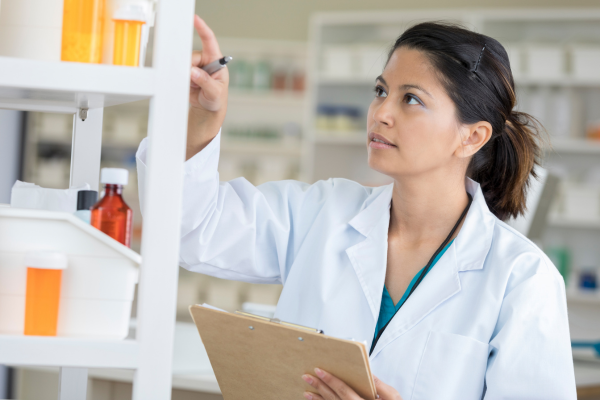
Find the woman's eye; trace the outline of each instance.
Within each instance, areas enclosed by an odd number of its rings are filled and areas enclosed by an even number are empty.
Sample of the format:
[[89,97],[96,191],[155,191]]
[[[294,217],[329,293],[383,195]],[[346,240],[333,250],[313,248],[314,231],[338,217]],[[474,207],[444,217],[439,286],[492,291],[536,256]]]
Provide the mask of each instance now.
[[415,96],[411,95],[406,95],[405,100],[406,103],[410,105],[418,105],[422,104],[420,102]]
[[387,94],[383,88],[384,87],[378,86],[376,86],[374,90],[375,92],[375,96],[378,97],[387,97]]

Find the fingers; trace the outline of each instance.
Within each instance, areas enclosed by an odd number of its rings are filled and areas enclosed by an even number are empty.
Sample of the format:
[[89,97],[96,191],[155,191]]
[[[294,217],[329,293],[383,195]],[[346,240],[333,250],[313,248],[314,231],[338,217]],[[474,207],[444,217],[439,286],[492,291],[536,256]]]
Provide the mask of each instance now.
[[217,111],[221,106],[223,94],[226,89],[226,85],[222,82],[215,80],[205,71],[197,67],[191,67],[191,79],[190,102],[193,104],[197,103],[209,111]]
[[305,391],[304,396],[307,400],[327,400],[318,394],[310,392],[306,392]]
[[223,57],[220,50],[218,43],[214,34],[212,30],[208,26],[197,14],[194,18],[194,26],[197,32],[201,39],[203,48],[204,59],[203,65],[207,64],[215,60]]
[[191,83],[205,90],[210,95],[207,97],[211,97],[210,94],[213,93],[215,95],[219,94],[215,91],[220,90],[220,85],[213,79],[210,76],[207,72],[200,68],[196,67],[191,67]]
[[194,51],[192,52],[191,65],[194,66],[199,66],[202,60],[202,52],[200,51]]
[[317,390],[319,397],[315,397],[315,394],[310,392],[305,392],[304,397],[310,400],[314,399],[333,400],[340,400],[333,390],[326,384],[318,378],[308,374],[301,376],[307,383]]
[[332,389],[334,390],[338,397],[342,400],[362,400],[356,393],[353,389],[348,386],[345,382],[327,372],[317,368],[314,370],[318,377]]
[[375,376],[373,376],[376,390],[376,392],[381,399],[386,400],[402,400],[400,394],[392,387],[386,384],[379,379]]

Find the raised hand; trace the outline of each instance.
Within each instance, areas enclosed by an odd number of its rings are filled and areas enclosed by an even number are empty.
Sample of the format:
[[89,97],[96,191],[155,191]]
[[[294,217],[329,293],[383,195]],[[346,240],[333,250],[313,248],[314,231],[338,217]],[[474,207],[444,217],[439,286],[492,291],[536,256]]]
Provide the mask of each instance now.
[[188,129],[186,151],[186,160],[191,158],[205,147],[217,135],[226,115],[229,78],[228,68],[223,68],[211,75],[204,71],[201,67],[223,57],[214,33],[202,19],[197,14],[194,18],[194,26],[202,41],[203,50],[193,52],[192,57],[189,100],[190,104],[188,119]]
[[[302,376],[303,380],[316,389],[316,393],[310,392],[305,392],[304,397],[309,400],[364,400],[351,388],[341,380],[327,372],[317,368],[315,370],[316,377],[308,374]],[[382,382],[376,377],[374,377],[375,386],[379,399],[384,400],[402,400],[400,394],[392,387]]]
[[200,68],[223,57],[214,33],[202,19],[197,14],[194,18],[194,26],[201,39],[203,47],[202,51],[194,51],[192,55],[191,80],[190,83],[190,105],[195,108],[200,108],[212,112],[216,112],[226,108],[229,78],[228,69],[224,68],[211,75]]

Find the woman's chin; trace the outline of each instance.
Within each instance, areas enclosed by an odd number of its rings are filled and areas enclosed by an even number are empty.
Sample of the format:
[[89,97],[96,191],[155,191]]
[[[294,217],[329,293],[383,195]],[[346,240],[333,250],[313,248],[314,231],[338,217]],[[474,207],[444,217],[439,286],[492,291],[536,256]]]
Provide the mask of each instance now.
[[397,171],[389,168],[389,163],[382,162],[384,161],[382,160],[375,160],[370,157],[369,158],[368,164],[370,168],[371,169],[385,175],[393,179],[395,179],[398,175]]

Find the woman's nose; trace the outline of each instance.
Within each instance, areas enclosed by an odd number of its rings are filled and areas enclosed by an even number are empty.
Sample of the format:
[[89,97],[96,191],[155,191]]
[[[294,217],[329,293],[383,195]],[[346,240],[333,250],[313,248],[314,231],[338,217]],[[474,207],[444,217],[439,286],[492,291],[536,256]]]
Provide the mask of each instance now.
[[392,103],[387,99],[381,103],[374,111],[373,118],[376,122],[387,126],[392,128],[394,121]]

